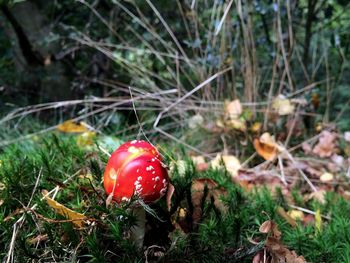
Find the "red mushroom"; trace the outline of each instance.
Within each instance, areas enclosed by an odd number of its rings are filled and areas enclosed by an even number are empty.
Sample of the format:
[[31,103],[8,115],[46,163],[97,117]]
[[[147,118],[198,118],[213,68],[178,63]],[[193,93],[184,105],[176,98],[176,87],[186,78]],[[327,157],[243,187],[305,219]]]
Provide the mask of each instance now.
[[166,193],[169,181],[167,171],[162,163],[162,159],[157,149],[147,142],[140,140],[135,140],[122,144],[117,150],[113,152],[108,162],[104,175],[104,187],[108,195],[112,194],[115,201],[119,203],[125,201],[129,201],[133,195],[136,195],[146,203],[151,203],[161,198]]

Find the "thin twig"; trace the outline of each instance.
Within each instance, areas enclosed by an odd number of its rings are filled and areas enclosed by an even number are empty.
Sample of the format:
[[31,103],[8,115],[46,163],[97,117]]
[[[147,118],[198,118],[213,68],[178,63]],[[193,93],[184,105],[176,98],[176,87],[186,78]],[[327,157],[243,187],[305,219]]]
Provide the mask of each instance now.
[[230,9],[232,4],[233,4],[233,0],[231,0],[228,4],[224,12],[223,17],[222,17],[218,26],[215,32],[215,36],[216,34],[217,36],[220,31],[225,20]]
[[318,191],[316,187],[313,184],[302,170],[298,167],[297,163],[293,157],[288,151],[289,150],[284,149],[284,151],[283,151],[295,166],[296,168],[313,191],[316,192]]

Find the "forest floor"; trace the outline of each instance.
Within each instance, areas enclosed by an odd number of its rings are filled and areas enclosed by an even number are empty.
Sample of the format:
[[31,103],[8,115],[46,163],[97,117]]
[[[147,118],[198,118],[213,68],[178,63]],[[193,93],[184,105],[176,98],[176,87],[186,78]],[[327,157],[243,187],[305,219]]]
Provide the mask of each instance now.
[[[188,156],[166,145],[161,147],[168,165],[170,179],[175,191],[147,208],[144,242],[138,247],[132,237],[132,229],[138,223],[133,202],[119,205],[113,202],[106,203],[107,196],[104,191],[102,179],[109,152],[121,144],[120,140],[111,137],[95,136],[90,138],[88,133],[64,133],[56,131],[47,135],[6,147],[0,155],[0,236],[1,258],[6,262],[34,262],[38,261],[83,262],[263,262],[334,262],[350,262],[350,220],[349,185],[345,167],[347,162],[340,154],[348,150],[347,138],[333,132],[325,131],[320,133],[312,147],[304,147],[298,157],[285,156],[263,163],[255,170],[238,167],[234,156],[224,155],[210,163],[197,156]],[[256,141],[257,151],[263,154],[272,154],[279,150],[271,143],[267,146],[265,140]],[[276,172],[277,167],[281,172]]]

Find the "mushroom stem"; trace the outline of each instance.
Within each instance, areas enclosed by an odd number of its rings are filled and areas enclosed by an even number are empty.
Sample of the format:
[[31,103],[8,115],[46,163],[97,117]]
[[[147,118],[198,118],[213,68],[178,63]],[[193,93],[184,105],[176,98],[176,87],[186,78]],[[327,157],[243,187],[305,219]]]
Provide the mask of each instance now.
[[131,240],[134,241],[134,242],[138,249],[142,249],[145,233],[146,214],[143,206],[137,206],[132,208],[132,211],[134,215],[137,219],[136,225],[134,225],[131,229]]

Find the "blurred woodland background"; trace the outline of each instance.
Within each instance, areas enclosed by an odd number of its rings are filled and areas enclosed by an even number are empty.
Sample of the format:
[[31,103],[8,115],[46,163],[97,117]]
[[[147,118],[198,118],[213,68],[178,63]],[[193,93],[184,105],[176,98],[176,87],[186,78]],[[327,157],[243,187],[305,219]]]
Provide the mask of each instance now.
[[[154,112],[163,110],[199,85],[203,85],[169,113],[168,120],[177,122],[174,127],[179,128],[185,125],[184,119],[201,112],[222,113],[222,103],[226,100],[238,99],[252,111],[248,113],[255,118],[261,113],[265,131],[269,123],[269,105],[275,97],[282,95],[289,99],[303,99],[305,103],[297,102],[301,122],[310,128],[318,122],[336,122],[338,128],[343,129],[350,126],[349,114],[350,86],[349,72],[350,28],[349,2],[345,0],[247,1],[236,0],[228,1],[217,0],[211,1],[180,0],[172,1],[120,1],[116,0],[76,1],[1,1],[0,62],[0,108],[2,116],[19,107],[58,101],[79,100],[71,103],[46,105],[45,111],[37,109],[35,117],[40,117],[46,124],[55,125],[71,115],[84,114],[99,109],[98,114],[90,114],[91,119],[97,116],[99,120],[91,120],[92,126],[105,127],[113,120],[117,122],[129,115],[132,106],[129,100],[112,106],[110,101],[101,101],[101,98],[130,99],[130,87],[135,97],[141,98],[147,93],[155,93],[136,103],[139,111],[147,111],[149,124],[156,119]],[[206,83],[204,82],[218,72],[218,76]],[[129,124],[135,124],[135,118],[130,117]],[[6,121],[6,125],[17,125]]]

